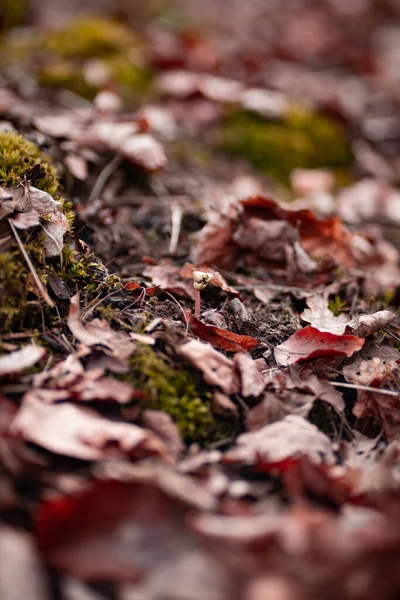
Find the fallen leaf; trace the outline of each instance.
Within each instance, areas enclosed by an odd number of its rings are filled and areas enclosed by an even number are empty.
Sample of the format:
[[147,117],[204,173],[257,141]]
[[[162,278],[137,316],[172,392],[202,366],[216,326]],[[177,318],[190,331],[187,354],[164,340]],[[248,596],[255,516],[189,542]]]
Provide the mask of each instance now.
[[246,416],[246,427],[251,430],[259,429],[265,425],[279,420],[290,414],[307,417],[317,399],[330,405],[339,413],[343,413],[345,406],[342,395],[329,381],[320,379],[312,373],[306,364],[293,366],[286,370],[272,368],[264,374],[264,385],[266,389],[261,401],[249,410]]
[[0,553],[2,557],[0,568],[0,592],[2,600],[15,600],[16,597],[23,598],[28,598],[31,600],[50,600],[51,596],[45,570],[38,552],[36,546],[33,536],[21,529],[17,529],[3,524],[0,528]]
[[336,317],[328,307],[328,300],[326,296],[322,295],[314,295],[306,299],[309,308],[304,310],[300,317],[304,320],[308,322],[315,328],[322,332],[329,332],[338,335],[349,334],[361,337],[366,337],[386,327],[396,319],[396,315],[388,310],[379,311],[371,315],[365,314],[357,315],[350,319],[347,315],[341,314]]
[[30,344],[7,355],[0,356],[0,376],[2,376],[16,373],[20,373],[34,365],[45,356],[46,350],[41,346]]
[[[164,472],[159,479],[150,471],[148,475],[138,471],[135,478],[133,473],[126,482],[109,479],[93,482],[81,493],[43,502],[37,512],[35,531],[37,542],[46,563],[59,570],[84,580],[111,580],[119,583],[119,590],[124,590],[124,599],[138,593],[144,598],[154,599],[164,597],[183,599],[182,590],[186,596],[189,588],[192,600],[201,600],[206,596],[210,600],[232,597],[233,590],[227,569],[203,548],[186,525],[184,519],[187,507],[196,506],[196,498],[208,496],[205,491],[185,477],[175,475],[176,482],[169,481]],[[187,485],[186,493],[176,499],[175,492]],[[210,497],[207,504],[197,504],[205,510],[213,508]],[[121,582],[131,582],[135,584],[131,589]]]
[[228,351],[250,350],[254,348],[258,343],[256,339],[249,336],[240,335],[212,325],[208,325],[204,323],[196,317],[189,311],[185,311],[185,314],[192,332],[201,339],[210,343],[215,347]]
[[11,433],[54,453],[90,461],[103,460],[118,453],[131,458],[139,458],[153,455],[160,456],[167,460],[171,460],[169,453],[159,438],[147,430],[132,424],[116,422],[103,418],[93,411],[68,404],[46,404],[31,395],[25,395],[20,409],[11,425]]
[[314,463],[318,464],[322,462],[329,464],[334,464],[336,460],[330,439],[316,427],[301,417],[290,414],[280,421],[268,425],[256,431],[242,434],[237,438],[235,446],[225,454],[224,460],[228,462],[243,462],[254,464],[260,459],[273,463],[298,456],[307,456]]
[[75,337],[81,342],[90,347],[100,346],[113,356],[123,362],[134,352],[135,348],[134,344],[125,332],[112,330],[107,321],[99,319],[95,319],[84,325],[81,321],[79,303],[79,292],[70,299],[70,309],[67,322],[69,328]]
[[69,229],[69,225],[67,217],[60,210],[60,202],[54,200],[51,195],[29,184],[23,186],[19,186],[12,188],[3,188],[3,192],[8,197],[1,202],[0,219],[8,215],[18,229],[26,229],[40,224],[40,217],[45,215],[46,221],[41,226],[45,234],[43,244],[47,257],[59,256],[62,252],[64,235]]
[[[270,268],[275,264],[287,266],[292,280],[297,271],[307,274],[320,269],[325,272],[334,268],[335,264],[347,268],[358,266],[364,270],[366,279],[371,279],[380,290],[392,286],[398,270],[397,266],[398,254],[390,244],[384,249],[380,240],[372,235],[364,236],[348,231],[337,216],[319,219],[309,210],[293,210],[285,209],[269,197],[257,195],[226,203],[224,209],[210,216],[209,221],[197,235],[191,249],[191,260],[196,264],[213,264],[231,270],[236,267],[238,260],[246,260],[251,264],[259,263]],[[384,279],[380,267],[391,268]]]
[[400,225],[400,193],[385,182],[372,179],[365,179],[349,187],[343,189],[339,194],[337,201],[337,209],[344,221],[354,224],[382,221],[396,225]]
[[187,262],[182,268],[180,272],[180,276],[184,279],[193,279],[193,272],[200,271],[211,274],[212,278],[209,283],[219,288],[233,296],[240,297],[239,292],[228,285],[228,284],[222,275],[217,271],[211,268],[206,265],[202,265],[199,267]]
[[102,150],[113,150],[131,162],[136,164],[149,171],[154,171],[164,167],[167,161],[162,144],[155,139],[151,134],[142,132],[142,121],[128,121],[122,122],[101,120],[92,124],[73,136],[73,140],[81,146]]
[[345,378],[356,385],[369,386],[377,391],[357,389],[357,401],[353,409],[353,413],[357,418],[372,417],[376,419],[381,426],[388,441],[400,439],[400,415],[399,406],[400,392],[398,383],[400,375],[400,364],[396,361],[384,361],[375,356],[366,360],[360,359],[353,364],[346,366],[343,370]]
[[208,343],[204,343],[197,340],[192,340],[180,346],[179,351],[181,355],[203,373],[204,380],[211,385],[219,386],[225,394],[230,394],[237,392],[239,387],[234,374],[233,362],[215,349]]
[[316,194],[330,192],[335,184],[334,174],[330,171],[326,169],[295,169],[290,176],[290,183],[295,193],[301,196],[310,196]]
[[183,281],[180,274],[181,268],[166,260],[162,260],[158,265],[147,265],[143,272],[143,276],[150,278],[153,284],[170,293],[189,298],[194,299],[194,289],[192,283],[187,281]]
[[323,357],[350,356],[361,349],[364,344],[365,340],[356,336],[348,335],[337,335],[327,332],[322,332],[310,325],[298,331],[281,344],[276,347],[274,353],[275,358],[278,364],[286,366],[305,361]]
[[142,415],[142,422],[145,428],[153,432],[164,442],[170,453],[175,459],[183,452],[184,446],[178,429],[171,416],[164,412],[159,410],[145,410]]
[[264,391],[265,384],[264,380],[256,362],[249,355],[240,352],[235,354],[233,361],[236,368],[239,374],[241,390],[241,394],[244,398],[257,397]]

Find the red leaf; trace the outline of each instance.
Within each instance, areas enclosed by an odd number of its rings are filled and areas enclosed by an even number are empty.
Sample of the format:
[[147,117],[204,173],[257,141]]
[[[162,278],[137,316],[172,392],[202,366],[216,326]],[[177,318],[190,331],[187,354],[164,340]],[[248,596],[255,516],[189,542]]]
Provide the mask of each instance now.
[[190,311],[186,311],[185,314],[192,331],[195,335],[213,345],[214,347],[229,351],[235,352],[241,350],[249,351],[255,347],[258,343],[256,339],[249,336],[243,336],[215,326],[205,324],[196,317],[190,312]]
[[280,365],[286,366],[320,357],[350,356],[355,352],[360,350],[364,344],[365,340],[356,336],[348,335],[337,335],[326,332],[321,332],[317,329],[311,326],[307,326],[291,336],[284,342],[275,348],[275,358]]

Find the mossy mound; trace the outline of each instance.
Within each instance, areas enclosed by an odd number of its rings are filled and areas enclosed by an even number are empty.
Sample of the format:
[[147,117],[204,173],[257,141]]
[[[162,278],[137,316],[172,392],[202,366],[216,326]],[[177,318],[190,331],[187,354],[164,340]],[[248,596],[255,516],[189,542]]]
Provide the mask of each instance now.
[[[85,294],[94,293],[100,283],[107,280],[108,274],[104,266],[90,253],[82,256],[72,248],[72,228],[74,217],[73,206],[58,195],[60,185],[55,168],[48,157],[32,142],[13,132],[0,133],[0,187],[15,187],[21,184],[30,184],[52,195],[60,204],[60,211],[68,218],[69,230],[65,236],[62,257],[47,258],[44,249],[44,230],[38,226],[19,231],[18,235],[40,281],[46,286],[52,274],[65,284],[67,292],[64,299],[68,298],[68,289],[72,293],[81,288]],[[46,318],[48,326],[53,324],[54,319],[58,319],[58,314],[43,302],[34,279],[17,241],[11,231],[5,218],[0,223],[0,331],[31,329],[41,326]],[[47,215],[42,215],[41,219],[45,227]]]
[[35,32],[21,39],[11,35],[4,43],[2,66],[18,65],[23,68],[29,68],[36,78],[39,85],[55,89],[68,89],[90,100],[104,87],[114,87],[128,105],[135,106],[148,95],[153,76],[152,72],[145,64],[145,44],[129,27],[110,19],[99,17],[86,17],[77,19],[65,27],[39,35]]
[[13,132],[0,132],[0,187],[13,187],[19,185],[25,178],[29,178],[31,172],[34,167],[40,167],[40,177],[35,183],[35,187],[53,195],[59,190],[59,183],[55,168],[51,163],[49,157],[40,151],[36,144],[28,140],[21,135]]
[[350,145],[338,123],[324,116],[297,107],[291,109],[283,121],[268,121],[252,112],[240,110],[230,114],[224,119],[221,131],[220,148],[228,154],[246,158],[263,173],[286,185],[290,174],[295,168],[314,168],[329,167],[336,173],[339,181],[345,180],[353,160]]
[[127,378],[139,389],[145,393],[146,397],[143,403],[143,407],[164,411],[170,415],[177,425],[184,441],[188,443],[196,442],[202,444],[220,439],[228,434],[228,429],[226,423],[218,423],[212,414],[210,405],[211,399],[210,393],[198,384],[191,373],[181,368],[178,370],[161,357],[149,346],[138,345],[138,351],[130,358],[130,372]]

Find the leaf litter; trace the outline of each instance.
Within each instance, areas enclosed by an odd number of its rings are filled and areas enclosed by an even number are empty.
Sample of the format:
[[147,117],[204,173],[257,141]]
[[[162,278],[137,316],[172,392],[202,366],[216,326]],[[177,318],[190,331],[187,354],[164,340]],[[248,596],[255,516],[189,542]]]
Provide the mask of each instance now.
[[[397,74],[392,58],[397,53],[395,3],[384,3],[377,12],[370,3],[289,3],[283,12],[272,3],[232,1],[228,14],[210,0],[198,4],[180,3],[182,21],[171,27],[143,11],[140,30],[130,30],[144,54],[115,55],[115,42],[94,23],[95,55],[73,59],[36,42],[24,67],[15,56],[1,71],[0,106],[1,130],[19,132],[49,154],[63,183],[58,193],[44,191],[39,166],[21,164],[10,179],[9,165],[19,157],[0,150],[0,480],[2,509],[0,587],[2,597],[138,600],[260,600],[264,598],[393,599],[399,595],[400,391],[399,256],[398,131]],[[340,128],[350,149],[351,164],[309,155],[308,146],[317,146],[322,113],[322,128]],[[240,159],[224,155],[223,133],[236,120],[247,124],[237,136],[258,132]],[[48,2],[31,10],[30,31],[43,41]],[[192,279],[197,270],[210,276],[209,286],[201,291],[201,309],[194,314],[197,297]],[[49,66],[75,76],[46,83],[44,75]],[[147,86],[113,80],[117,72],[131,78],[140,69]],[[5,31],[2,53],[8,62],[14,32]],[[305,115],[316,120],[311,134],[297,129]],[[21,287],[15,289],[22,258],[30,265]],[[187,30],[184,24],[188,13],[207,27]],[[276,178],[276,164],[292,166],[286,180]],[[29,317],[18,311],[18,296],[27,289],[24,307]],[[300,145],[308,160],[292,159],[290,153]],[[2,309],[6,291],[17,289],[12,301]],[[355,26],[367,37],[353,35]]]

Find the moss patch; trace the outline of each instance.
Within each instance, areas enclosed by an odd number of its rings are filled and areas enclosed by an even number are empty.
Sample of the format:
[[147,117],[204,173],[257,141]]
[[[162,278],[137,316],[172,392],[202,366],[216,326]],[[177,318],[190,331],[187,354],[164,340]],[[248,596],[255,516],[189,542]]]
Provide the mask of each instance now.
[[210,403],[211,397],[208,391],[199,387],[191,373],[181,369],[177,370],[156,354],[154,350],[148,346],[138,345],[138,350],[130,360],[130,373],[128,378],[135,386],[146,394],[146,398],[143,402],[143,407],[164,411],[170,415],[176,423],[185,442],[190,443],[196,442],[204,444],[224,437],[227,433],[225,424],[217,423],[211,412]]
[[40,166],[40,178],[35,181],[35,187],[47,192],[53,196],[59,188],[59,182],[56,173],[56,169],[51,163],[49,157],[40,151],[38,147],[32,142],[19,135],[12,132],[4,132],[0,134],[0,186],[5,187],[13,187],[18,185],[25,177],[29,177],[31,171],[35,166]]
[[87,17],[74,20],[63,28],[41,34],[34,32],[20,39],[12,35],[4,42],[1,61],[3,66],[18,65],[34,74],[40,86],[58,89],[67,89],[91,100],[105,85],[115,88],[125,102],[132,107],[137,105],[148,95],[153,77],[152,71],[145,63],[145,45],[141,38],[128,27],[111,19],[99,17]]
[[[60,210],[66,215],[71,229],[64,238],[63,261],[57,258],[46,258],[43,246],[44,232],[38,227],[18,231],[25,249],[41,281],[46,285],[50,272],[60,278],[73,294],[77,289],[83,290],[85,298],[90,299],[100,285],[109,280],[107,269],[91,253],[80,255],[71,248],[72,238],[71,232],[74,218],[72,204],[59,197],[56,193],[60,187],[55,168],[51,163],[49,157],[40,151],[36,145],[17,133],[0,133],[0,187],[15,187],[25,180],[29,181],[34,169],[35,179],[32,183],[37,187],[49,193],[60,202]],[[2,241],[0,255],[0,331],[31,329],[42,326],[42,322],[53,323],[54,317],[58,318],[58,313],[43,304],[30,271],[16,241],[5,220],[0,223],[0,241]],[[60,303],[58,309],[67,311],[69,303]]]
[[230,114],[224,120],[221,131],[220,148],[229,154],[246,158],[260,171],[271,176],[281,183],[287,184],[291,171],[296,168],[313,168],[328,167],[334,170],[340,179],[345,176],[352,162],[352,155],[350,146],[338,123],[328,118],[300,108],[292,108],[285,120],[279,121],[268,121],[253,113],[241,110]]

